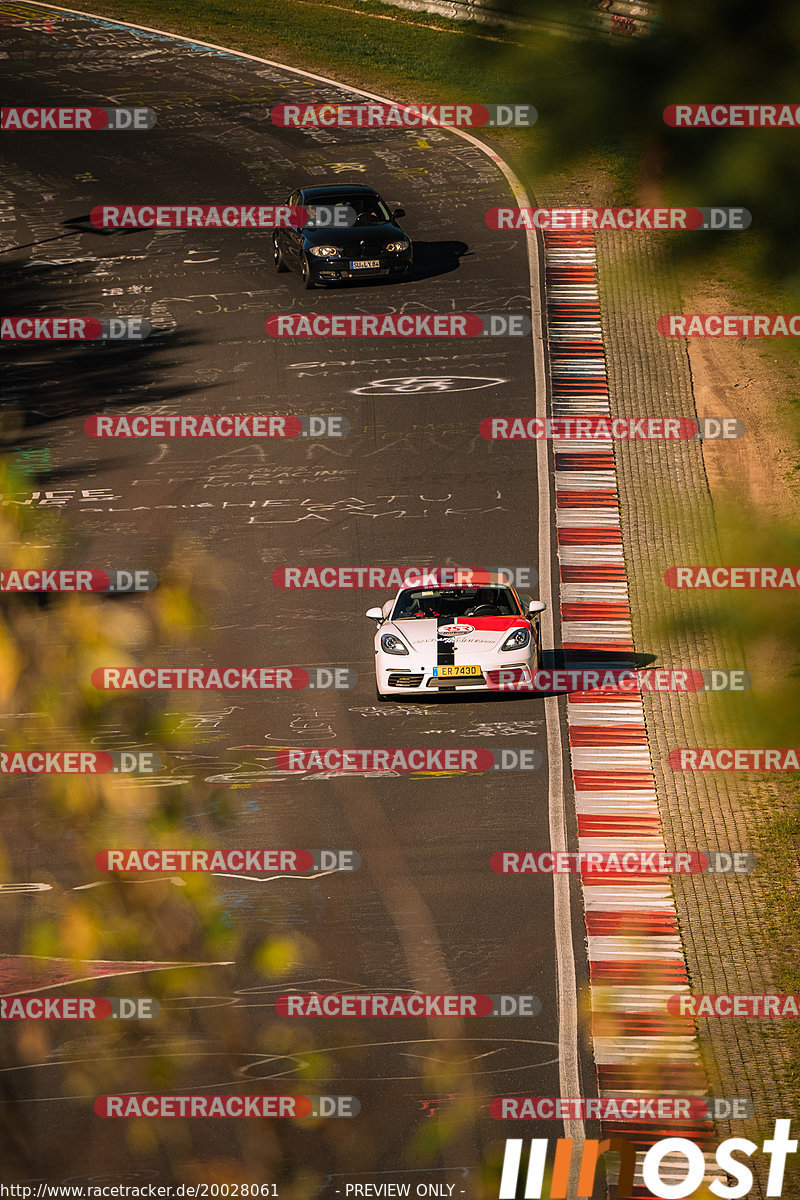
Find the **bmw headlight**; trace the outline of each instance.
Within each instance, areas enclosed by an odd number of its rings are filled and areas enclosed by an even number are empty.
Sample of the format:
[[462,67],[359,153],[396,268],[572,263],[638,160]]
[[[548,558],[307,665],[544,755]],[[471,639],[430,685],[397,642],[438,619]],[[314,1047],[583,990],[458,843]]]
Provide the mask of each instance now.
[[505,641],[501,647],[501,651],[510,651],[523,649],[530,643],[530,631],[526,628],[518,628],[513,631]]
[[333,257],[338,257],[341,252],[339,248],[331,245],[323,245],[310,248],[309,252],[316,257],[324,257],[328,258]]
[[408,649],[402,641],[392,633],[384,633],[381,638],[381,646],[384,651],[390,654],[397,655],[408,655]]
[[388,243],[385,248],[385,252],[399,252],[407,250],[410,245],[409,241],[405,239],[402,239],[397,241]]

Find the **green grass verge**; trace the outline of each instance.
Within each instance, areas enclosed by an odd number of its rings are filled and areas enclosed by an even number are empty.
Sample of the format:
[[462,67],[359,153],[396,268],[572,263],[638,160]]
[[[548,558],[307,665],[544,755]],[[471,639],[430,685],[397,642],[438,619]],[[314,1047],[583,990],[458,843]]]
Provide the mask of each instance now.
[[[800,965],[797,954],[797,947],[800,940],[800,891],[797,874],[800,851],[800,784],[791,781],[781,784],[781,809],[776,815],[766,803],[757,808],[756,839],[755,846],[758,868],[769,896],[769,906],[764,915],[766,950],[773,968],[776,987],[782,994],[800,994]],[[786,1080],[794,1097],[800,1094],[800,1030],[797,1023],[786,1021],[786,1030],[780,1030],[787,1042]]]
[[507,79],[501,69],[487,69],[480,52],[489,42],[506,39],[500,28],[455,25],[447,20],[390,7],[372,0],[332,4],[311,0],[238,0],[230,6],[209,0],[133,0],[132,4],[111,0],[94,0],[85,7],[101,15],[154,27],[269,58],[395,98],[413,102],[482,101],[488,96],[505,97]]

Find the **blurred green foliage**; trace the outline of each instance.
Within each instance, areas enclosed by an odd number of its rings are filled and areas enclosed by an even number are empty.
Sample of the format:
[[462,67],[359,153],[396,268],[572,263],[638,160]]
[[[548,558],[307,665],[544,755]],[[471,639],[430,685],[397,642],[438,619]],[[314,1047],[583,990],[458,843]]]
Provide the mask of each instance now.
[[[502,0],[498,7],[538,23],[525,35],[516,29],[507,41],[465,42],[463,51],[470,64],[479,60],[490,78],[500,69],[508,83],[503,99],[534,103],[539,112],[531,154],[534,190],[537,174],[579,172],[588,161],[599,159],[624,185],[613,198],[618,202],[643,201],[685,206],[743,206],[751,211],[754,223],[746,238],[755,247],[754,266],[764,277],[776,280],[800,300],[800,229],[796,202],[800,189],[800,128],[673,129],[663,122],[663,110],[671,104],[764,103],[797,105],[800,97],[800,8],[790,0],[665,0],[650,30],[634,37],[610,33],[574,34],[595,10],[578,0],[533,4],[525,0]],[[735,235],[698,234],[681,239],[681,249],[688,254],[736,246]]]

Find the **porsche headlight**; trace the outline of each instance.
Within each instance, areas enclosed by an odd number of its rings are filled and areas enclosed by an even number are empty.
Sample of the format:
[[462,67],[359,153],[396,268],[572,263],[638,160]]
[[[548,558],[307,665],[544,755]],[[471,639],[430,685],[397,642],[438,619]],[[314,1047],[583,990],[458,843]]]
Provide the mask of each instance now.
[[505,641],[501,647],[501,651],[510,651],[523,649],[530,643],[530,631],[526,628],[518,628],[513,631]]
[[331,245],[321,245],[321,246],[310,247],[309,253],[317,257],[324,257],[328,258],[333,257],[338,257],[341,252],[339,248]]
[[385,248],[386,252],[399,252],[407,250],[410,244],[408,240],[404,239],[388,243]]
[[384,633],[381,638],[381,646],[384,651],[390,654],[397,655],[408,655],[408,649],[402,641],[392,633]]

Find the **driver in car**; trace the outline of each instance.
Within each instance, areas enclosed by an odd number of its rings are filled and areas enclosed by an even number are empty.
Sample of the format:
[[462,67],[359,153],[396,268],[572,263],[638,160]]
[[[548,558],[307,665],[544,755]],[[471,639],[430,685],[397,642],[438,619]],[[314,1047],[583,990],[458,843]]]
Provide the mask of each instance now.
[[505,606],[500,606],[495,588],[480,588],[475,596],[473,602],[466,615],[481,616],[479,615],[494,616],[502,615]]
[[382,218],[376,207],[368,203],[360,209],[357,215],[356,224],[381,224]]

